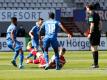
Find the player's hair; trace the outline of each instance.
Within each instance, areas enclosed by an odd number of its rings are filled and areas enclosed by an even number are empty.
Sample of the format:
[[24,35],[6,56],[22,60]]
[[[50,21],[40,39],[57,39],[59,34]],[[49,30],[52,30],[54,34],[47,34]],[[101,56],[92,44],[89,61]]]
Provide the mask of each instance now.
[[38,20],[39,21],[40,20],[44,20],[44,19],[39,17]]
[[87,6],[90,10],[94,10],[94,5],[90,4],[86,5],[86,8]]
[[62,48],[62,52],[66,53],[64,52],[66,52],[66,49],[64,48]]
[[54,19],[55,15],[53,12],[50,12],[49,14],[49,18],[50,18]]
[[65,52],[67,50],[64,48],[62,48],[62,51]]
[[12,17],[11,20],[12,21],[17,21],[17,18],[16,17]]

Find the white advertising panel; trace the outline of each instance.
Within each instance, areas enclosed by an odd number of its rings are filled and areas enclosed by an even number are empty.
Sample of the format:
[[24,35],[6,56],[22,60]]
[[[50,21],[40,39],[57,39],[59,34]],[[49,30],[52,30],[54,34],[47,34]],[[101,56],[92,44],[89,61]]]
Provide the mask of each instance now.
[[48,18],[48,13],[51,12],[55,12],[55,10],[0,10],[0,22],[3,21],[10,21],[11,17],[14,17],[12,16],[17,17],[18,21],[34,21],[38,19],[40,17],[41,17],[45,20],[49,19]]
[[[81,50],[90,50],[90,45],[89,40],[85,37],[74,37],[70,39],[69,39],[66,37],[58,37],[59,45],[65,48],[67,49],[65,50],[78,50],[76,51]],[[0,51],[11,51],[7,46],[6,42],[6,38],[1,38],[0,36]],[[107,50],[107,38],[105,37],[101,37],[100,46],[99,45],[99,50]],[[25,38],[18,38],[17,37],[18,41],[20,41],[23,47],[22,49],[25,51],[26,51],[26,42]],[[53,50],[51,47],[49,50]]]
[[[64,47],[68,50],[89,50],[90,48],[90,44],[89,40],[85,37],[74,37],[70,39],[69,39],[66,37],[59,37],[58,39],[60,46]],[[99,50],[107,50],[107,38],[105,37],[101,37],[100,46],[99,45]]]
[[[4,38],[0,37],[0,51],[11,51],[8,47],[6,43],[6,38]],[[26,45],[25,38],[17,38],[17,40],[21,42],[22,48],[25,52],[26,49]]]

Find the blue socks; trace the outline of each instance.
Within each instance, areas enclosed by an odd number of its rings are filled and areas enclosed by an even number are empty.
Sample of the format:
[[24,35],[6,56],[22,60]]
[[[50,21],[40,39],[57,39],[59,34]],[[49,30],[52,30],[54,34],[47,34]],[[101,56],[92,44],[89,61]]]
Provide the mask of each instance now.
[[25,58],[29,58],[33,56],[33,54],[29,53],[27,57]]
[[59,67],[59,53],[55,53],[55,57],[56,69],[60,68]]
[[48,56],[48,52],[44,51],[44,56],[46,63],[47,65],[49,61]]
[[17,56],[18,58],[19,52],[17,51],[14,53],[13,60],[16,61]]
[[[30,52],[26,58],[28,59],[34,55],[31,53]],[[36,56],[34,56],[34,61],[36,58]]]
[[24,64],[23,63],[24,56],[23,53],[18,54],[21,56],[19,56],[20,58],[20,65]]

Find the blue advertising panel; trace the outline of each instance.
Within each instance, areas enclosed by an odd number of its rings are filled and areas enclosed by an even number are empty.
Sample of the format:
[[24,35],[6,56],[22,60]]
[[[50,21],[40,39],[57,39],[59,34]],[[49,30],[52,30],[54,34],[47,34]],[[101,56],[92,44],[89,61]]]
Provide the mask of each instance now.
[[55,15],[56,13],[55,19],[59,21],[61,21],[61,10],[60,9],[55,11],[56,12]]
[[75,21],[81,22],[85,21],[86,15],[86,14],[85,10],[75,10],[74,9],[73,14]]

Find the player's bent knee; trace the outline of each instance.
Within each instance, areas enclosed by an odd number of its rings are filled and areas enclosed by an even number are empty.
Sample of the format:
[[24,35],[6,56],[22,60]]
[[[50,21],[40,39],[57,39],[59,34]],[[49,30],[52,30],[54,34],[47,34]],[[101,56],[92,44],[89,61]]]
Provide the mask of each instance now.
[[14,49],[12,45],[10,44],[8,44],[8,47],[14,51]]

